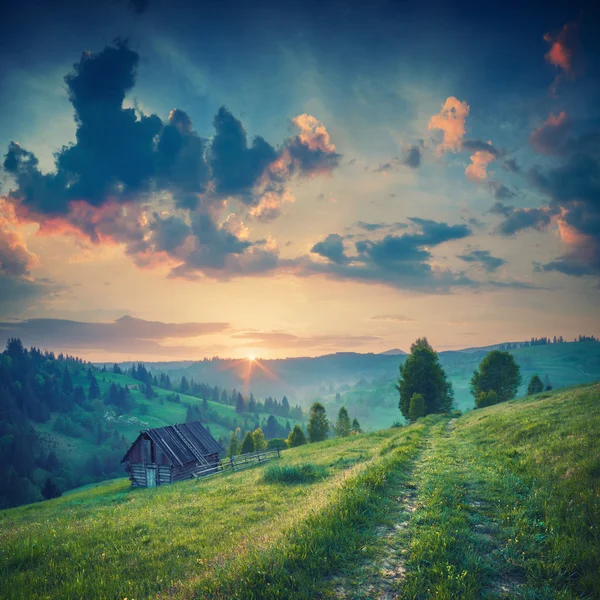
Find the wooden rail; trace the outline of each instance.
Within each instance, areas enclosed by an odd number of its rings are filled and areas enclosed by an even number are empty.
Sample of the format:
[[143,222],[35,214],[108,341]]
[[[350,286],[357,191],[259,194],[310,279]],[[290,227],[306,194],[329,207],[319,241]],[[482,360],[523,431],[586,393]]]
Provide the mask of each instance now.
[[271,450],[263,450],[251,453],[236,455],[223,459],[216,465],[207,467],[203,467],[194,472],[192,476],[195,478],[203,478],[223,473],[229,471],[240,471],[265,462],[275,457],[280,458],[280,449],[273,449]]

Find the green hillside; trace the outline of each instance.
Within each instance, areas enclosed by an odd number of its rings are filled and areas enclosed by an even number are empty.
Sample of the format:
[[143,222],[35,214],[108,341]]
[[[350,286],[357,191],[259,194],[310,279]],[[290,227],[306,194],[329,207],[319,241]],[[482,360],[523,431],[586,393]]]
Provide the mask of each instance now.
[[128,480],[118,480],[41,503],[0,512],[0,598],[354,598],[399,597],[408,598],[597,598],[600,591],[600,383],[534,396],[471,412],[459,418],[430,416],[410,426],[323,442],[284,451],[280,460],[247,471],[147,490],[131,490]]

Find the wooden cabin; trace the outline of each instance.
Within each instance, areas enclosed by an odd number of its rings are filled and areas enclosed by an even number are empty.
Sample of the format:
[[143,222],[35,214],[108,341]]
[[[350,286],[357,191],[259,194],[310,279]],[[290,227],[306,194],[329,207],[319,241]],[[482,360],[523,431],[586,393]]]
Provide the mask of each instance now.
[[[222,447],[199,421],[189,423],[179,424],[142,431],[120,462],[125,463],[125,470],[129,475],[133,487],[154,487],[192,478],[196,472],[201,472],[205,475],[218,470],[219,452],[225,451]],[[209,469],[214,465],[214,470]]]

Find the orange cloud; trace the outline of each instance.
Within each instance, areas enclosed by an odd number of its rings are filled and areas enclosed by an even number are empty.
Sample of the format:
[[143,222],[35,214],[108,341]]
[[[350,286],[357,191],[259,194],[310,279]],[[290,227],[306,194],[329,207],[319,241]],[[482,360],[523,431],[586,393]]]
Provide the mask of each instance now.
[[326,153],[333,153],[337,150],[335,146],[331,141],[330,136],[324,124],[313,116],[308,114],[302,114],[292,119],[292,121],[300,130],[298,136],[301,142],[305,145],[312,151],[320,150]]
[[466,118],[469,114],[470,108],[466,102],[461,102],[455,97],[448,97],[445,102],[439,114],[433,115],[430,119],[428,125],[428,130],[438,129],[443,131],[443,139],[437,148],[437,153],[441,154],[446,151],[458,152],[462,147],[462,142],[466,132],[465,126]]
[[557,117],[551,113],[542,126],[534,130],[530,136],[529,141],[533,148],[540,153],[545,154],[552,154],[558,152],[562,146],[571,128],[571,121],[563,110]]
[[582,52],[579,37],[579,28],[577,23],[573,22],[564,25],[561,31],[556,34],[548,33],[544,35],[544,40],[551,46],[545,56],[547,62],[562,71],[555,79],[550,89],[552,93],[556,92],[557,87],[561,80],[561,75],[567,75],[572,78],[580,74],[582,69],[581,58]]
[[486,150],[478,150],[470,157],[471,163],[465,170],[466,177],[472,181],[479,181],[487,179],[487,165],[496,159],[496,155]]

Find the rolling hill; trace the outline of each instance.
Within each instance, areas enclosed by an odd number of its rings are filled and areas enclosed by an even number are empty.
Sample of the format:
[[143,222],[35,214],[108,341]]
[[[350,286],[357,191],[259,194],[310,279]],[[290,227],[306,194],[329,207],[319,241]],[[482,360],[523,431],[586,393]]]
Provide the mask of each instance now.
[[281,460],[242,472],[152,489],[131,489],[127,480],[118,480],[41,503],[0,512],[1,598],[192,598],[364,598],[400,596],[407,598],[596,598],[600,593],[600,386],[596,383],[534,396],[470,412],[461,417],[429,416],[410,426],[322,442],[284,451]]

